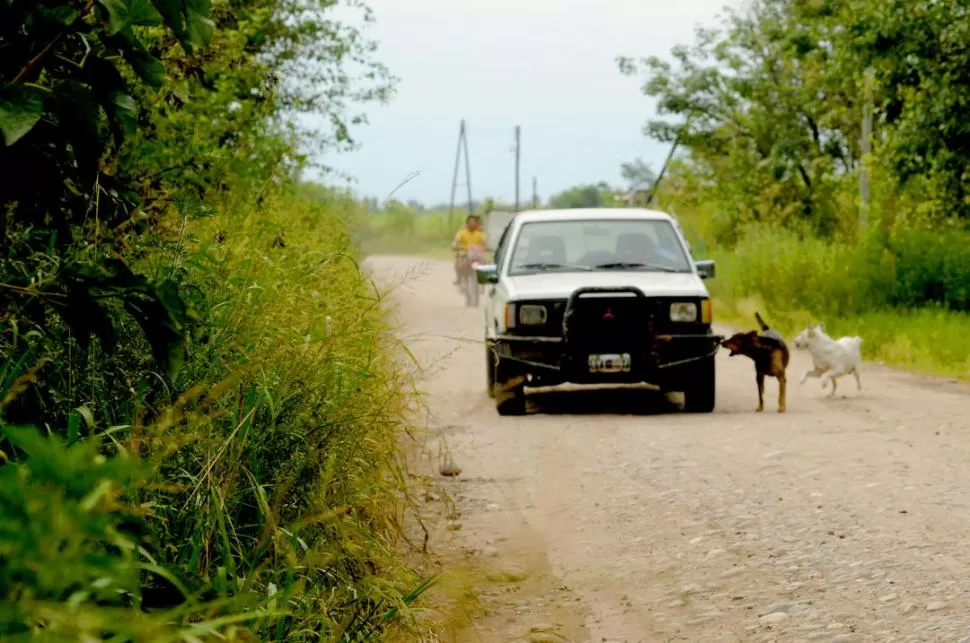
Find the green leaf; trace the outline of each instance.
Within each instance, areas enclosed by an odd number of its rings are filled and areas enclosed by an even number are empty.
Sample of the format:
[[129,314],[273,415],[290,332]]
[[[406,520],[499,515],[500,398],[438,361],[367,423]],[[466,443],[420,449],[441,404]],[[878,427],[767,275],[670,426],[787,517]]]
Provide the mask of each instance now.
[[112,321],[99,302],[105,295],[121,300],[125,309],[137,322],[150,346],[153,358],[160,369],[171,378],[175,376],[185,359],[186,339],[185,327],[188,321],[187,309],[176,284],[172,281],[152,282],[142,275],[134,273],[125,262],[117,258],[109,258],[98,264],[73,264],[65,271],[64,278],[68,292],[67,301],[57,310],[85,347],[91,335],[97,335],[104,345],[114,346],[114,330]]
[[106,33],[110,36],[118,33],[130,24],[128,17],[128,7],[125,0],[99,0],[99,4],[103,7],[108,16]]
[[210,17],[211,11],[211,0],[152,0],[156,9],[187,51],[191,51],[193,47],[207,47],[211,41],[215,26]]
[[102,138],[100,128],[101,110],[93,89],[88,85],[72,79],[57,82],[53,88],[53,98],[50,111],[58,126],[64,130],[63,138],[70,143],[75,164],[84,172],[96,171],[104,150],[104,142]]
[[81,433],[80,428],[82,419],[83,420],[89,432],[95,430],[95,420],[92,412],[87,406],[83,405],[74,409],[68,416],[67,438],[67,444],[71,445],[78,441]]
[[106,32],[108,36],[112,36],[133,25],[144,26],[152,26],[161,24],[161,18],[156,10],[148,0],[98,0],[108,16],[108,24]]
[[80,16],[80,12],[77,8],[68,6],[59,6],[51,8],[43,7],[38,7],[37,12],[46,20],[62,26],[69,26],[75,22]]
[[166,24],[181,41],[186,37],[186,30],[182,8],[182,4],[180,0],[153,0],[154,5]]
[[185,305],[174,282],[166,281],[156,285],[149,285],[147,293],[131,291],[124,297],[124,307],[135,319],[141,328],[150,346],[154,360],[169,378],[175,378],[185,359],[186,344],[185,325],[187,318]]
[[110,104],[106,107],[120,136],[130,136],[134,134],[137,128],[138,108],[136,102],[130,95],[120,92],[114,92],[111,96]]
[[189,10],[188,15],[188,39],[194,45],[200,47],[208,47],[210,43],[215,27],[214,22],[205,15]]
[[30,458],[41,459],[46,456],[51,456],[53,451],[57,451],[58,443],[57,438],[43,436],[35,426],[22,426],[0,425],[0,432],[11,444]]
[[146,53],[136,55],[130,62],[136,73],[148,84],[154,88],[161,87],[166,76],[166,71],[164,66],[159,60]]
[[162,18],[149,0],[131,0],[129,5],[130,9],[130,24],[140,26],[157,26],[162,24]]
[[161,87],[166,75],[165,67],[161,62],[151,55],[135,35],[132,27],[127,27],[112,38],[113,43],[124,51],[124,57],[141,79],[154,88]]
[[92,336],[99,339],[102,349],[107,353],[113,352],[117,344],[117,338],[112,320],[107,311],[95,297],[90,288],[97,283],[97,277],[92,275],[85,265],[70,264],[65,267],[62,276],[66,292],[62,294],[63,298],[60,305],[54,307],[54,311],[60,316],[84,351],[90,346]]
[[44,94],[39,90],[18,84],[6,83],[0,86],[0,131],[3,135],[4,141],[7,146],[11,146],[28,133],[39,122],[43,115],[44,101]]
[[210,43],[215,27],[214,22],[210,19],[211,11],[211,4],[210,0],[185,0],[185,4],[188,30],[188,39],[194,45],[200,47],[208,47]]

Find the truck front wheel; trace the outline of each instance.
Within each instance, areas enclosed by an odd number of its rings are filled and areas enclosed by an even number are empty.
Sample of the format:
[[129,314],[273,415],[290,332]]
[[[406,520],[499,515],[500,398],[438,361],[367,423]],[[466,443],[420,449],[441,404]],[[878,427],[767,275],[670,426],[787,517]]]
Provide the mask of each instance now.
[[512,362],[496,357],[496,364],[493,390],[493,394],[496,404],[496,409],[499,415],[506,416],[524,415],[526,411],[526,402],[524,388],[527,378],[518,365]]
[[713,356],[699,361],[694,364],[685,379],[684,391],[684,411],[691,413],[711,413],[715,407],[716,375],[715,360]]

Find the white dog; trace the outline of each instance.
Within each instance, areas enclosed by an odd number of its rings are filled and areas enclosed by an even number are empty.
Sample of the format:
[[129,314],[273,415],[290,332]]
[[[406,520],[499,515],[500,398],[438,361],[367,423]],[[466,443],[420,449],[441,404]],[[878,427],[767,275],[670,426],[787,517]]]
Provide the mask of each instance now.
[[796,348],[807,348],[812,356],[813,368],[806,371],[799,382],[803,385],[808,377],[821,378],[824,390],[830,381],[833,387],[830,396],[836,395],[837,379],[850,373],[854,375],[859,392],[862,390],[860,374],[862,337],[856,336],[849,336],[834,340],[824,332],[824,323],[815,325],[810,322],[808,327],[792,340]]

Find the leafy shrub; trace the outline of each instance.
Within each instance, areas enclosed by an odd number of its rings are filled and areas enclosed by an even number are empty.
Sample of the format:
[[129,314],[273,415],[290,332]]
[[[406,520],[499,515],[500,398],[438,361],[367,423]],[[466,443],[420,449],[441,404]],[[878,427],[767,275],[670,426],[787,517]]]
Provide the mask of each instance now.
[[876,228],[856,243],[824,240],[783,229],[764,226],[747,228],[738,243],[731,249],[715,249],[715,255],[723,266],[719,279],[711,285],[719,295],[735,298],[757,293],[769,304],[780,311],[798,307],[821,315],[842,316],[877,310],[906,309],[932,306],[963,312],[970,309],[970,233],[956,229],[947,233],[921,228],[900,228],[889,234]]

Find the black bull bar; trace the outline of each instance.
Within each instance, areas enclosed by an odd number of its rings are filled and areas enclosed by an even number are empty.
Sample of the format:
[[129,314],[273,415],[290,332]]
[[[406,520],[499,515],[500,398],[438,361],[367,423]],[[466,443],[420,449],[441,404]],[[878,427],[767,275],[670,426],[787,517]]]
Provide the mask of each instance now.
[[[716,334],[703,335],[667,333],[655,334],[648,330],[649,355],[657,360],[653,368],[660,370],[680,366],[712,357],[716,355],[725,336]],[[623,287],[581,287],[572,292],[567,300],[563,316],[561,337],[521,337],[504,335],[499,338],[502,342],[523,346],[560,345],[562,355],[568,355],[573,352],[574,339],[569,330],[570,319],[574,312],[577,300],[586,295],[624,295],[644,302],[649,299],[640,289],[630,286]],[[710,350],[701,354],[671,361],[660,362],[660,355],[666,345],[671,343],[686,344],[705,344],[711,346]],[[520,363],[536,368],[559,372],[564,370],[563,364],[540,362],[503,353],[501,359]],[[644,319],[645,327],[651,320]]]

